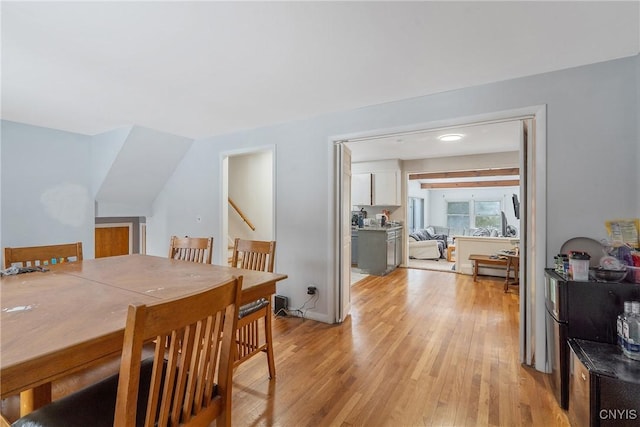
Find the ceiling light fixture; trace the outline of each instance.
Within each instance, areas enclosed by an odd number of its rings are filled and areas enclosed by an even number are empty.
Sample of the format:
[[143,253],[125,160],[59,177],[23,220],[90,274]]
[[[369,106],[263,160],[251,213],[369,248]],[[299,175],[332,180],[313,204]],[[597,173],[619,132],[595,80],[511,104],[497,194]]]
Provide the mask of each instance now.
[[438,137],[438,139],[444,142],[451,142],[458,141],[463,138],[464,134],[446,134]]

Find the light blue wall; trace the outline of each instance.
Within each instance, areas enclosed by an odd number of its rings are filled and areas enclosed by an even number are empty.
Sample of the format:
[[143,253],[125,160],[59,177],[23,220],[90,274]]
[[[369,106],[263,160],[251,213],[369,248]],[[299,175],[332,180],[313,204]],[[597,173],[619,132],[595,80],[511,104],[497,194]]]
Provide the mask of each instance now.
[[[228,208],[221,198],[221,159],[225,152],[275,145],[276,182],[276,239],[278,243],[277,269],[290,277],[278,285],[278,293],[289,296],[291,308],[298,308],[307,300],[306,287],[312,283],[319,288],[319,300],[308,316],[320,320],[333,321],[332,297],[336,265],[334,249],[334,160],[331,139],[335,136],[381,129],[389,129],[545,104],[547,108],[547,241],[542,244],[546,247],[548,262],[564,241],[576,236],[605,237],[604,224],[605,219],[639,216],[638,161],[640,141],[638,136],[639,60],[638,56],[629,58],[374,106],[195,141],[155,201],[147,225],[149,253],[165,256],[167,237],[177,229],[193,235],[212,235],[220,242],[222,209]],[[90,137],[2,121],[1,171],[2,247],[83,240],[87,257],[93,257],[93,200],[82,200],[82,192],[92,189]],[[219,263],[224,259],[224,245],[216,245],[215,256]],[[56,204],[60,200],[74,200],[72,205]]]
[[91,159],[92,181],[92,194],[97,194],[104,180],[107,176],[118,154],[122,148],[133,127],[129,126],[98,134],[91,137]]
[[2,246],[32,246],[63,243],[82,241],[84,258],[94,258],[94,204],[91,190],[90,151],[90,137],[66,132],[2,121],[1,135],[2,139],[2,186],[1,190],[2,206]]
[[[335,136],[381,129],[389,129],[442,120],[485,114],[543,104],[547,104],[547,241],[542,243],[546,248],[548,263],[566,239],[577,236],[605,238],[604,221],[609,218],[638,216],[638,145],[637,56],[603,63],[395,102],[273,126],[203,139],[196,142],[154,205],[154,214],[148,225],[148,234],[160,234],[152,250],[165,251],[167,230],[181,227],[196,211],[208,213],[200,228],[212,231],[218,240],[220,232],[219,221],[221,209],[221,175],[217,167],[223,152],[272,144],[276,146],[276,238],[278,242],[278,270],[290,276],[278,285],[278,293],[288,296],[292,308],[300,307],[307,298],[306,288],[311,282],[319,288],[319,300],[315,309],[308,313],[310,317],[331,321],[333,310],[329,297],[333,294],[336,263],[334,251],[334,158],[330,140]],[[215,257],[220,261],[223,255],[217,246]]]
[[[636,142],[636,158],[635,162],[638,167],[636,167],[636,178],[635,183],[640,184],[640,55],[636,55],[636,69],[635,73],[636,77],[636,121],[637,125]],[[636,186],[636,197],[637,203],[636,212],[640,213],[640,185],[637,185]]]

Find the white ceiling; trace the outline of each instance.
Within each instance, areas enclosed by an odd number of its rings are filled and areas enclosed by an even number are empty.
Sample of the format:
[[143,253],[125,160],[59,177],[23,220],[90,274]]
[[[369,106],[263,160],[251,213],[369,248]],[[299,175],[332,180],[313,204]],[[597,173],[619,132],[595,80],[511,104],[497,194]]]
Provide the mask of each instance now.
[[1,2],[2,119],[93,135],[123,126],[136,125],[190,138],[204,137],[324,114],[639,54],[639,2],[177,2]]
[[[518,120],[505,122],[471,125],[462,127],[446,128],[439,130],[420,131],[386,136],[373,137],[346,143],[352,153],[352,162],[360,162],[387,159],[398,159],[405,160],[494,153],[520,150],[520,146],[522,123]],[[457,134],[463,136],[459,141],[451,142],[442,141],[438,137],[449,134]]]

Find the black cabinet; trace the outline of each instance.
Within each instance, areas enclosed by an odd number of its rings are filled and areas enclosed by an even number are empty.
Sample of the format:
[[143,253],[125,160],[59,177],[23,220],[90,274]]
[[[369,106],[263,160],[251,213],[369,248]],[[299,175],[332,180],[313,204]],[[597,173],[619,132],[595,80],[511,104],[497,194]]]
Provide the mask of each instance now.
[[616,345],[595,342],[577,339],[569,339],[570,352],[569,399],[568,417],[572,426],[640,426],[640,362],[628,359]]

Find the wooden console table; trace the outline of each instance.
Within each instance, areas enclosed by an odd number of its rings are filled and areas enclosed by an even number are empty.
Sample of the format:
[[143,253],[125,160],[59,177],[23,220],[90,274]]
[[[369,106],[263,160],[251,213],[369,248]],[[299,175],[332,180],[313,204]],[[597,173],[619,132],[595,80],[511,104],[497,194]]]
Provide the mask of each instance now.
[[[507,269],[505,281],[504,286],[504,292],[507,293],[509,284],[515,285],[519,285],[519,255],[512,254],[500,254],[506,258],[507,262]],[[514,281],[510,283],[509,278],[512,269],[514,273]]]
[[[473,278],[474,282],[477,281],[478,270],[480,265],[493,266],[506,266],[506,273],[504,285],[504,292],[507,292],[510,284],[515,285],[519,284],[519,255],[502,254],[497,258],[494,256],[487,255],[471,254],[468,259],[474,262]],[[510,283],[510,274],[512,270],[514,274],[514,281]]]
[[477,281],[478,271],[479,265],[496,266],[501,266],[508,267],[508,260],[504,258],[496,258],[489,255],[471,254],[468,259],[474,262],[473,279],[474,282]]

